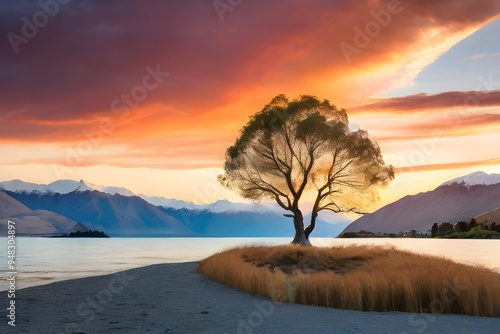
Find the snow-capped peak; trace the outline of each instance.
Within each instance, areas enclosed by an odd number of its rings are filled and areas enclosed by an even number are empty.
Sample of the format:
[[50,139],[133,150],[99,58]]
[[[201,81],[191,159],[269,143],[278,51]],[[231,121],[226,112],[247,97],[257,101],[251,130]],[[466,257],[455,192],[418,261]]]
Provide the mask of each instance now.
[[75,191],[80,192],[89,191],[98,190],[96,189],[95,189],[86,184],[83,179],[81,180],[80,180],[79,184]]
[[104,186],[96,186],[92,184],[91,185],[94,189],[105,193],[112,194],[119,194],[119,195],[131,197],[131,196],[135,196],[137,195],[128,189],[122,187]]
[[142,194],[137,195],[151,204],[156,206],[160,206],[177,209],[181,209],[186,208],[184,209],[199,210],[204,210],[209,206],[205,204],[201,205],[195,204],[193,202],[189,202],[181,200],[174,199],[161,197],[157,196],[149,196]]
[[76,190],[81,186],[81,182],[83,182],[83,180],[78,181],[72,180],[57,180],[47,185],[46,188],[54,192],[64,194],[75,191]]
[[21,192],[47,192],[47,186],[33,183],[25,182],[21,180],[17,179],[13,179],[15,180],[0,182],[0,189],[3,189],[8,191]]
[[74,180],[57,180],[47,185],[30,183],[19,180],[13,180],[11,181],[0,182],[0,189],[4,189],[8,191],[19,192],[34,192],[34,191],[42,193],[55,193],[66,194],[75,191],[82,192],[95,190],[113,195],[118,194],[125,196],[136,196],[133,192],[125,188],[117,187],[99,186],[82,180],[78,181]]
[[442,184],[441,186],[456,184],[461,184],[463,183],[468,186],[479,185],[492,185],[500,183],[500,174],[488,174],[482,171],[478,171],[464,176],[453,179]]

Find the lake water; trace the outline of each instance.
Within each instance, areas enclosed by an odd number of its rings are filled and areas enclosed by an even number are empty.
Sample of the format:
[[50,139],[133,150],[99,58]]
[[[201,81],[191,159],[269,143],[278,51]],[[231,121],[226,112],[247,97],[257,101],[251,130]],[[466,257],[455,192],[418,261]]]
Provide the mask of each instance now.
[[[16,251],[17,289],[44,284],[67,279],[106,274],[137,267],[146,266],[151,264],[198,261],[210,255],[231,247],[247,245],[277,245],[290,243],[291,238],[120,238],[98,239],[36,238],[20,237],[16,239]],[[443,256],[459,262],[482,265],[500,272],[500,240],[461,240],[388,238],[378,239],[355,239],[311,238],[311,242],[317,246],[328,246],[358,244],[394,245],[398,248],[426,254]],[[6,252],[7,248],[7,238],[3,237],[0,241],[0,264],[1,278],[0,291],[7,290],[6,278],[7,266]]]

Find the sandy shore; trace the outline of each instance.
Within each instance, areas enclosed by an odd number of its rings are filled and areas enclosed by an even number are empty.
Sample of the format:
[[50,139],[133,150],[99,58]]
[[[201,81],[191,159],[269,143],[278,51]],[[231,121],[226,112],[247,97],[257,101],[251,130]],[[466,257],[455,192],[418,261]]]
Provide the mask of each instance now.
[[6,317],[7,293],[2,291],[2,317],[0,325],[0,333],[166,333],[170,334],[187,333],[348,333],[500,333],[500,318],[490,318],[450,315],[413,314],[395,312],[385,313],[370,313],[288,304],[277,304],[260,297],[243,293],[210,281],[195,271],[197,263],[163,264],[134,269],[115,274],[53,283],[48,285],[23,289],[16,292],[16,327],[6,324],[10,320]]

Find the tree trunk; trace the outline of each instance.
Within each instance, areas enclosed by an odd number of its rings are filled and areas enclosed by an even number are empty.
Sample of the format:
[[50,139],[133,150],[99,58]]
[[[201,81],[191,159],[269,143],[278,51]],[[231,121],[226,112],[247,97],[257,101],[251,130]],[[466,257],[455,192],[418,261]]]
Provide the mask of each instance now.
[[318,213],[313,211],[311,215],[311,220],[310,224],[305,230],[305,235],[306,239],[309,239],[309,237],[312,231],[314,230],[315,226],[315,222],[318,215]]
[[303,216],[300,210],[296,210],[294,213],[293,217],[293,221],[295,230],[295,236],[292,242],[292,244],[306,245],[311,245],[307,236],[304,229]]

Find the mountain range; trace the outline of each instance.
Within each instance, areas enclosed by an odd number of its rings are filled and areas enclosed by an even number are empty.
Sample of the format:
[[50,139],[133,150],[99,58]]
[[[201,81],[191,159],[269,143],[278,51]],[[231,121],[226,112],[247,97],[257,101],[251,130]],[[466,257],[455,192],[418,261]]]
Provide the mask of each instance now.
[[[283,217],[283,212],[279,207],[271,205],[260,205],[245,203],[234,203],[224,200],[204,205],[158,197],[138,196],[125,188],[96,186],[84,181],[62,180],[46,185],[27,183],[20,180],[0,182],[0,190],[6,196],[18,202],[33,211],[44,210],[52,212],[79,223],[89,229],[105,231],[110,236],[191,236],[228,237],[284,237],[293,235],[293,225],[289,218]],[[322,237],[336,237],[350,222],[341,216],[327,216],[332,223],[318,219],[315,236]],[[57,233],[67,233],[75,230],[68,224],[68,230],[57,230]],[[7,216],[13,217],[15,212],[5,212]],[[50,234],[46,228],[43,234]]]
[[235,203],[225,200],[221,200],[208,204],[197,204],[186,201],[155,196],[149,196],[142,194],[136,194],[126,188],[109,186],[99,186],[84,180],[77,181],[73,180],[58,180],[46,185],[26,182],[17,179],[15,180],[0,182],[0,191],[23,192],[45,194],[66,194],[72,192],[97,191],[108,194],[113,195],[117,194],[129,197],[134,196],[138,196],[147,202],[156,206],[160,206],[178,209],[207,210],[214,212],[224,212],[231,211],[235,212],[244,211],[276,211],[281,211],[281,207],[270,205],[256,205],[249,203]]
[[[351,223],[342,233],[366,231],[377,233],[397,233],[414,230],[425,234],[429,231],[434,223],[448,222],[453,224],[459,221],[468,221],[500,207],[500,174],[487,174],[483,172],[476,172],[471,174],[445,182],[434,190],[404,197],[370,214],[365,215]],[[498,210],[491,213],[498,215]]]
[[[46,185],[42,185],[13,180],[0,183],[0,229],[5,229],[7,219],[22,221],[20,232],[24,235],[46,235],[71,232],[77,230],[102,230],[111,236],[193,236],[216,237],[288,237],[294,235],[293,225],[289,218],[284,217],[281,208],[275,204],[234,203],[224,200],[202,205],[180,200],[134,194],[128,189],[120,187],[98,186],[85,181],[59,180]],[[479,223],[500,220],[500,174],[489,174],[477,172],[442,183],[434,190],[406,196],[352,222],[340,215],[321,213],[312,237],[335,237],[340,233],[366,231],[377,233],[396,233],[414,230],[424,233],[428,232],[434,223],[466,221],[476,217]],[[306,225],[309,219],[305,216]]]

